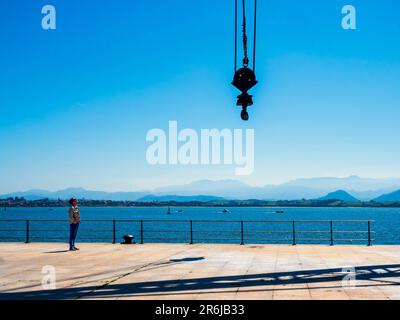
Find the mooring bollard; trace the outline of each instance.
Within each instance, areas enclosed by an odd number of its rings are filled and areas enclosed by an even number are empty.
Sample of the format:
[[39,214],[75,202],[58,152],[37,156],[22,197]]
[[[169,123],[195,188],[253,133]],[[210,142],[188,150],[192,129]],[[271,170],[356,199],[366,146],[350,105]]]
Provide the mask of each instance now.
[[124,242],[121,244],[133,244],[134,236],[132,235],[125,235],[123,236]]

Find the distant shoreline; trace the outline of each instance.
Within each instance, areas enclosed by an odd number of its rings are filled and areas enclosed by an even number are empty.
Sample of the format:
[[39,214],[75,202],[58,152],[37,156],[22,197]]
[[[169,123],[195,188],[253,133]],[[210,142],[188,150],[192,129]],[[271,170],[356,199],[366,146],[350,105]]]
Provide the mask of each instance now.
[[[400,208],[400,202],[377,202],[373,201],[363,202],[348,202],[340,200],[276,200],[277,201],[252,199],[248,200],[217,200],[204,202],[198,201],[179,202],[177,201],[157,201],[149,202],[127,201],[95,200],[79,199],[80,207],[112,207],[116,208],[145,207],[244,207],[289,208],[291,207],[296,208],[353,208]],[[20,207],[31,208],[37,207],[42,208],[69,207],[68,200],[54,200],[50,199],[32,200],[27,200],[23,198],[10,198],[8,199],[0,199],[0,211],[6,208],[16,208]]]

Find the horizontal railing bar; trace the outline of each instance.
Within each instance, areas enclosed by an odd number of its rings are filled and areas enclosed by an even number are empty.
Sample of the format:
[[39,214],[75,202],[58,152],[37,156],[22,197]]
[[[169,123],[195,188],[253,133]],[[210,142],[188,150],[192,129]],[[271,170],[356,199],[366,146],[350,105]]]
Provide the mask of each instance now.
[[[245,233],[281,233],[283,234],[288,233],[292,233],[292,231],[273,231],[265,230],[267,231],[259,230],[246,230]],[[242,232],[239,230],[193,230],[194,233],[217,232],[221,232],[230,233],[234,232],[238,233]],[[157,232],[163,232],[170,233],[168,232],[184,233],[189,232],[185,230],[146,230],[146,233]],[[46,231],[47,232],[70,232],[66,229],[64,230],[54,229],[31,229],[30,232]],[[363,234],[367,234],[369,231],[333,231],[333,233],[348,233]],[[330,231],[317,231],[311,230],[305,231],[299,230],[295,233],[330,233]],[[10,229],[6,230],[0,230],[2,232],[24,232],[27,230],[17,229]],[[112,230],[83,229],[81,230],[83,231],[106,232],[112,232]],[[116,232],[120,232],[124,230],[116,230]],[[369,233],[376,233],[374,230]],[[140,232],[137,229],[136,232]]]
[[241,238],[194,238],[194,242],[199,241],[203,241],[212,240],[216,241],[219,240],[217,241],[224,240],[235,241],[240,242],[241,240]]
[[[291,239],[285,239],[267,238],[244,238],[245,241],[253,241],[257,240],[268,241],[287,241],[291,242],[293,240]],[[193,240],[197,241],[216,240],[232,240],[240,242],[242,240],[239,238],[225,238],[227,239],[219,238],[196,238]]]
[[[244,240],[252,240],[275,241],[292,241],[292,239],[286,238],[279,239],[277,238],[244,238]],[[196,238],[193,240],[233,240],[240,241],[240,238]],[[145,237],[145,240],[183,240],[187,241],[189,238],[149,238]],[[317,240],[322,241],[330,241],[330,239],[324,238],[298,238],[297,241],[313,241]],[[362,239],[364,238],[356,239],[348,239],[344,238],[342,239],[335,239],[335,241],[366,241],[369,239]],[[62,240],[58,237],[48,237],[32,236],[29,238],[38,239],[53,239]],[[20,239],[25,238],[22,236],[18,237],[8,236],[6,237],[0,237],[0,239]],[[80,237],[81,240],[86,239],[105,239],[100,237]],[[371,239],[372,241],[376,239]]]
[[[292,233],[292,231],[286,231],[264,230],[245,230],[246,233],[250,232],[251,233]],[[69,232],[69,229],[30,229],[30,232],[40,231],[55,232]],[[240,230],[193,230],[193,232],[236,232],[240,233]],[[146,229],[146,232],[172,232],[187,233],[187,230],[156,230]],[[330,233],[330,231],[320,230],[322,231],[314,230],[296,230],[296,233]],[[333,231],[333,233],[363,233],[367,235],[368,231],[357,231],[341,230],[339,231]],[[112,230],[100,229],[82,229],[80,230],[84,231],[107,232],[112,232]],[[25,232],[25,229],[0,229],[0,231],[5,232],[9,232],[13,231],[20,232]],[[124,231],[118,228],[117,232]],[[376,233],[374,230],[369,233]],[[136,230],[137,232],[140,230]]]
[[188,242],[189,239],[187,238],[149,238],[146,237],[143,239],[147,242],[153,240],[161,240],[159,241],[168,240],[172,240],[183,241]]
[[[241,231],[239,230],[192,230],[194,234],[195,233],[215,233],[213,232],[222,233],[241,233]],[[184,233],[188,233],[188,231],[174,230],[150,230],[146,229],[145,231],[146,233],[163,232],[169,233],[170,232]]]
[[334,222],[341,223],[348,223],[346,222],[355,223],[359,223],[376,222],[373,220],[242,220],[245,222],[277,222],[284,223],[282,222],[291,223],[294,221],[294,222],[298,223],[329,223],[331,222],[336,223]]
[[[45,239],[59,240],[61,241],[60,237],[53,237],[37,236],[30,236],[31,239],[43,239],[47,240]],[[80,240],[89,239],[95,240],[98,239],[103,239],[104,241],[104,237],[94,237],[83,236],[79,237]],[[65,242],[64,240],[63,242]]]
[[296,230],[296,234],[299,233],[332,233],[329,231],[325,231],[327,230],[322,231],[321,229],[321,231],[317,230]]
[[[355,238],[351,239],[353,238],[347,239],[349,238],[335,238],[335,241],[368,241],[368,239],[366,238],[358,238],[360,239]],[[371,239],[372,242],[375,239]]]
[[[40,231],[53,232],[68,232],[71,230],[67,229],[30,229],[30,232]],[[110,232],[113,230],[99,229],[86,229],[82,228],[81,231],[87,231],[104,232]],[[23,229],[22,231],[24,231]]]
[[244,238],[245,241],[285,241],[292,242],[292,239],[284,239],[268,238]]
[[[68,220],[64,220],[46,219],[10,219],[12,220],[4,219],[0,219],[0,222],[25,222],[28,220],[31,222],[57,222],[68,223]],[[111,219],[90,220],[91,219],[87,220],[81,220],[81,222],[112,222],[114,221],[113,219],[109,220]],[[115,220],[118,221],[129,221],[131,220]],[[131,221],[139,222],[141,221],[139,220],[133,220]],[[146,220],[149,221],[154,221],[152,220]]]
[[291,234],[294,232],[292,231],[282,231],[276,230],[278,231],[270,230],[245,230],[245,233],[283,233],[281,234],[287,233]]
[[244,238],[244,241],[247,242],[251,241],[266,242],[270,241],[279,242],[292,242],[292,239],[286,238],[288,239],[271,238]]
[[328,238],[297,238],[296,240],[297,242],[306,241],[329,241],[332,239]]
[[[235,222],[239,223],[243,221],[245,223],[291,223],[294,221],[297,223],[331,223],[329,222],[338,223],[359,223],[376,222],[373,220],[192,220],[193,224],[194,223],[201,222],[213,223],[211,222],[221,222],[230,223]],[[68,220],[53,220],[43,219],[45,220],[37,219],[0,219],[0,222],[25,222],[28,220],[31,222],[68,222]],[[147,219],[139,220],[135,219],[135,220],[130,219],[124,220],[117,220],[116,218],[115,222],[151,222],[190,222],[191,220],[165,220],[161,219],[153,220],[145,220]],[[87,219],[89,220],[81,220],[81,222],[113,222],[115,219],[95,220]]]
[[[298,238],[297,241],[316,241],[314,240],[323,241],[330,241],[330,239],[322,238]],[[364,238],[356,239],[344,239],[346,238],[341,239],[335,238],[335,242],[342,241],[366,241],[369,239],[362,239]]]
[[[327,231],[309,230],[296,230],[296,233],[331,233],[331,231]],[[333,233],[366,233],[367,235],[368,231],[333,231]]]
[[[220,233],[218,232],[233,233],[241,233],[241,231],[239,230],[193,230],[193,233],[204,233],[208,232],[211,233],[215,232]],[[264,230],[266,231],[260,230],[245,230],[245,233],[290,233],[290,234],[294,231],[276,231]],[[179,232],[186,233],[189,231],[173,230],[146,230],[146,233],[157,232]],[[330,233],[330,231],[326,231],[306,230],[298,230],[300,231],[296,231],[296,233]],[[368,233],[368,231],[334,231],[334,233]],[[373,233],[372,230],[371,233]]]
[[24,236],[18,236],[20,237],[14,236],[9,236],[5,237],[0,237],[0,239],[24,239]]
[[145,233],[154,233],[158,232],[171,233],[188,233],[188,231],[184,230],[186,231],[180,230],[145,230]]
[[193,232],[236,232],[240,233],[242,231],[240,230],[204,230],[194,229]]
[[333,231],[333,233],[364,233],[366,234],[371,233],[371,234],[376,232],[374,231],[369,231],[371,232],[365,231],[347,231],[349,230],[343,231],[344,230],[340,231]]

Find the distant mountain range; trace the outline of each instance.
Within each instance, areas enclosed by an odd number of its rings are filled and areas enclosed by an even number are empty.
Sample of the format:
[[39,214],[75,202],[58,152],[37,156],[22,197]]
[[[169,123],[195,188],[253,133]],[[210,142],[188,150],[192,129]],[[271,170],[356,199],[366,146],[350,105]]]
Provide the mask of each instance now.
[[149,194],[146,192],[112,192],[94,191],[88,190],[81,188],[68,188],[53,192],[45,190],[31,190],[23,192],[17,192],[1,195],[0,194],[0,198],[17,197],[23,197],[28,200],[37,200],[45,198],[54,199],[68,199],[74,197],[81,199],[102,200],[124,201],[127,200],[136,200]]
[[400,190],[396,190],[396,191],[386,194],[383,195],[374,199],[374,201],[379,202],[397,201],[400,201]]
[[0,195],[0,198],[23,197],[28,200],[36,200],[45,198],[54,199],[66,199],[73,197],[95,200],[134,201],[210,201],[225,199],[231,199],[244,200],[249,199],[272,200],[326,199],[337,198],[344,201],[400,201],[400,179],[379,179],[361,178],[357,176],[351,176],[346,178],[325,177],[321,178],[299,179],[278,185],[267,185],[259,187],[255,187],[236,180],[202,180],[183,185],[177,185],[159,188],[147,191],[125,192],[108,192],[87,190],[80,188],[70,188],[52,192],[45,190],[31,190]]
[[253,199],[276,200],[316,199],[338,190],[343,190],[349,193],[356,198],[362,200],[371,200],[382,195],[400,189],[400,179],[381,179],[361,178],[357,176],[351,176],[346,178],[327,177],[322,178],[299,179],[278,185],[267,185],[260,187],[251,186],[236,180],[220,180],[216,181],[210,180],[200,180],[189,184],[172,186],[152,190],[152,194],[165,195],[171,194],[188,195],[210,194],[228,199]]
[[137,199],[137,201],[142,202],[166,202],[170,201],[183,202],[191,202],[196,201],[200,202],[219,201],[225,200],[224,198],[220,197],[210,196],[204,195],[190,196],[168,195],[160,196],[152,195],[148,195],[141,198]]
[[347,192],[343,190],[338,190],[333,192],[332,192],[323,197],[322,197],[317,200],[339,200],[347,202],[357,202],[361,201],[357,199],[351,195]]

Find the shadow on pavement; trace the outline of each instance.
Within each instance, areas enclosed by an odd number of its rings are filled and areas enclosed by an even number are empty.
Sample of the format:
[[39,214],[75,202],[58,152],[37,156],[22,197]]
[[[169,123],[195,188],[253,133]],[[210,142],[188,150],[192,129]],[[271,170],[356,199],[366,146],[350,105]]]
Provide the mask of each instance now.
[[[327,288],[332,288],[332,286],[324,287],[323,283],[343,281],[344,276],[349,274],[340,268],[333,268],[331,269],[325,269],[281,272],[212,277],[185,279],[179,279],[120,284],[114,283],[98,286],[88,286],[61,288],[54,290],[49,290],[22,292],[12,292],[0,293],[0,299],[29,299],[33,300],[44,299],[60,299],[95,298],[112,298],[117,297],[124,298],[137,296],[176,295],[192,293],[202,289],[202,293],[207,293],[217,289],[222,293],[221,289],[232,289],[240,287],[248,291],[269,291],[274,289],[273,286],[280,285],[303,284],[321,284],[320,289]],[[358,283],[357,287],[371,287],[375,285],[400,285],[400,264],[382,265],[361,266],[356,268],[356,277],[357,281],[373,281],[378,284],[366,284]],[[198,260],[203,258],[187,258],[182,260]],[[299,288],[289,288],[282,289],[285,290],[296,290]]]

